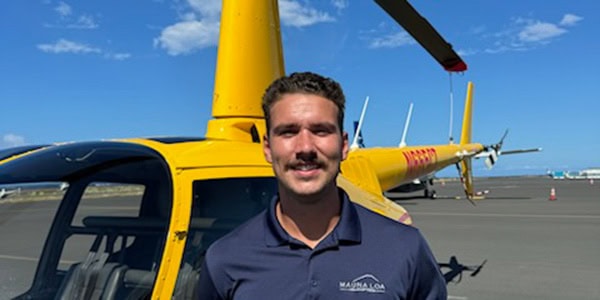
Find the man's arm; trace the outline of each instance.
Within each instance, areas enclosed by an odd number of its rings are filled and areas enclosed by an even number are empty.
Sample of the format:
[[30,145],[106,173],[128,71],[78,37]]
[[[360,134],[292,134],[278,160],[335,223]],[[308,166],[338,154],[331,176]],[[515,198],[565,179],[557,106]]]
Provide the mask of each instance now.
[[426,299],[430,300],[439,299],[447,300],[447,289],[445,280],[436,260],[435,259],[424,237],[419,232],[418,246],[415,253],[416,265],[413,276],[412,287],[409,299]]
[[200,276],[196,289],[195,294],[197,299],[202,300],[212,300],[223,299],[219,294],[215,286],[213,281],[208,267],[206,261],[206,257],[201,269]]

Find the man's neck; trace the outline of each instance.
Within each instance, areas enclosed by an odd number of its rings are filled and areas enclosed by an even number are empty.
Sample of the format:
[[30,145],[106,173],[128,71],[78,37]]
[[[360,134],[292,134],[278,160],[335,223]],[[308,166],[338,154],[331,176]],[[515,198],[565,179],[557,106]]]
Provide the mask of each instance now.
[[304,201],[284,194],[280,194],[280,200],[277,204],[276,209],[276,215],[279,222],[283,228],[289,235],[302,242],[312,249],[332,231],[338,223],[341,209],[341,200],[336,186],[327,191],[318,199],[311,199],[314,201]]

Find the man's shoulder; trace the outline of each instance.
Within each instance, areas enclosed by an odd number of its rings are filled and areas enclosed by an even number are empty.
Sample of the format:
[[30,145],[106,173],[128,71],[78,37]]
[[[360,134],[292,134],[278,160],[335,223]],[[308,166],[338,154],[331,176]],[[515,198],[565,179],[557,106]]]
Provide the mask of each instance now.
[[362,245],[368,249],[377,249],[377,253],[382,257],[402,262],[407,259],[414,260],[420,260],[427,256],[423,249],[428,249],[427,241],[418,228],[400,222],[389,218],[372,211],[357,204],[355,204],[358,215],[360,220],[362,232]]
[[401,228],[405,230],[410,230],[415,228],[380,214],[362,206],[360,204],[352,202],[362,222],[363,221],[373,223],[379,226],[389,226],[397,228]]
[[418,229],[412,226],[400,222],[379,214],[356,203],[353,203],[358,214],[363,230],[367,233],[371,231],[379,232],[380,236],[385,235],[389,235],[389,237],[401,237],[404,239],[420,239],[421,235]]
[[240,225],[216,241],[209,247],[207,255],[211,253],[224,254],[231,252],[236,253],[245,247],[249,247],[257,243],[264,243],[265,213],[265,210]]

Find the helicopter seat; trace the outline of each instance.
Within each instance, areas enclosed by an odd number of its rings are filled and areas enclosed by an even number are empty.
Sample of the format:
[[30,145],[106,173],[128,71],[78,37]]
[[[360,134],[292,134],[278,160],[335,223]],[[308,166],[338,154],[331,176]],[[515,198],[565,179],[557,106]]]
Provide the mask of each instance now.
[[88,216],[83,219],[84,226],[82,232],[97,235],[86,258],[82,262],[72,265],[66,275],[55,299],[123,299],[124,295],[139,294],[144,295],[151,291],[156,277],[155,269],[158,265],[157,261],[160,256],[160,241],[166,229],[165,219],[153,218],[104,216]]
[[[110,253],[103,251],[98,251],[105,235],[99,235],[95,240],[86,258],[83,262],[72,265],[69,269],[55,298],[60,300],[73,299],[112,299],[115,292],[127,266],[116,262],[107,262]],[[110,239],[107,237],[107,244]]]

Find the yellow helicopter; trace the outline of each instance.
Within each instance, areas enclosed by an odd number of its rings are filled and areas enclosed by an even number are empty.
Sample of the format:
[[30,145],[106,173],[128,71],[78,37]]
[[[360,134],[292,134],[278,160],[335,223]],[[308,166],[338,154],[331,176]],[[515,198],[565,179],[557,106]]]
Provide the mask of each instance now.
[[[26,222],[15,216],[4,225],[21,224],[21,236],[32,230],[40,237],[39,225],[33,229],[28,225],[49,221],[48,230],[42,252],[1,247],[5,251],[15,251],[3,257],[21,258],[34,257],[35,269],[21,276],[31,285],[13,297],[22,299],[192,299],[204,252],[212,242],[263,209],[278,190],[272,169],[263,156],[262,138],[265,134],[265,123],[261,107],[261,97],[267,85],[285,73],[279,23],[277,0],[247,1],[223,0],[220,35],[211,116],[204,138],[169,137],[110,140],[24,147],[0,151],[0,186],[20,186],[23,200],[44,214]],[[405,209],[384,196],[383,192],[450,165],[459,164],[467,196],[473,198],[470,158],[491,148],[471,141],[472,84],[468,86],[461,139],[459,143],[397,148],[361,148],[352,150],[342,165],[337,184],[362,205],[390,218],[409,224],[413,221]],[[404,0],[378,0],[379,4],[403,26],[449,71],[465,71],[466,65],[428,23]]]

